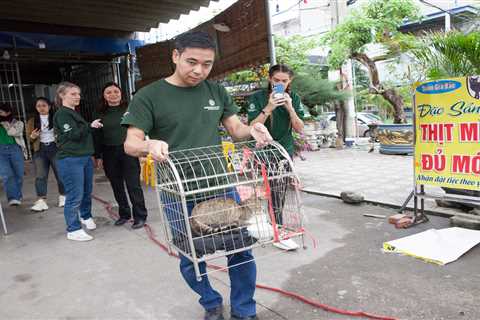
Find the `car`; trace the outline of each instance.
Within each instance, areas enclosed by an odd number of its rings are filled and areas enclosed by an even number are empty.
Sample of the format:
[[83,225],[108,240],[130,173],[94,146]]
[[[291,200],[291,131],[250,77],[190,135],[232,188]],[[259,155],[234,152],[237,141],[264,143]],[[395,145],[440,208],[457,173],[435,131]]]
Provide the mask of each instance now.
[[[364,112],[356,112],[357,126],[357,135],[361,137],[370,137],[370,129],[369,125],[375,124],[379,124],[383,123],[380,117],[372,113]],[[336,114],[333,112],[326,112],[321,115],[330,121],[336,121]]]

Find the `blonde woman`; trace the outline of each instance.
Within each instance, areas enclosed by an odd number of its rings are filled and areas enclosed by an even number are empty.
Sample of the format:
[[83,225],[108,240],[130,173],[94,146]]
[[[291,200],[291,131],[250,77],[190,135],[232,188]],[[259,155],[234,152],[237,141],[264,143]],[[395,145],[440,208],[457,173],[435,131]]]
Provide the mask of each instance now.
[[80,89],[77,85],[67,82],[63,82],[58,85],[56,96],[56,103],[59,107],[53,119],[55,131],[57,135],[57,166],[58,172],[65,189],[65,193],[66,197],[64,209],[64,214],[67,226],[67,239],[77,241],[88,241],[94,238],[84,231],[81,225],[84,224],[87,230],[92,230],[96,229],[96,225],[92,217],[91,208],[91,198],[93,174],[93,163],[92,156],[94,152],[93,140],[90,125],[75,109],[80,104]]

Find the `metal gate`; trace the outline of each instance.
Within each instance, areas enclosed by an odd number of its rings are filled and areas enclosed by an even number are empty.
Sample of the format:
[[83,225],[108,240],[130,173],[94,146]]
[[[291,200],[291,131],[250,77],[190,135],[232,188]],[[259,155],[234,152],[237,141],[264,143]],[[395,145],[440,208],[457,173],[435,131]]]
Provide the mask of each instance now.
[[80,65],[73,66],[68,77],[67,78],[72,82],[78,85],[81,89],[81,97],[82,95],[80,112],[87,121],[93,121],[93,114],[99,102],[99,100],[102,94],[102,87],[108,82],[114,81],[119,83],[120,77],[119,64],[114,62],[110,63]]

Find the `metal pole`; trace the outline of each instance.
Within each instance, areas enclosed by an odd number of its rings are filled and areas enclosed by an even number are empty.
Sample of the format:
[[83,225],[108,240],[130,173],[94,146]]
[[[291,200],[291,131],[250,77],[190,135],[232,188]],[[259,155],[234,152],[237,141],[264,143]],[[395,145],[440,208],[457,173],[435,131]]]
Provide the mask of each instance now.
[[[444,9],[425,0],[419,0],[420,2],[444,12],[445,16],[445,20],[444,31],[445,33],[451,31],[451,15],[449,11]],[[455,6],[457,6],[457,2],[455,0]]]
[[355,143],[358,143],[359,135],[358,125],[357,108],[357,98],[356,85],[355,64],[355,60],[351,59],[351,65],[352,83],[353,103],[353,110],[354,118],[353,116],[354,123],[353,127],[355,140]]
[[115,65],[112,64],[111,66],[111,70],[112,80],[113,82],[118,83],[117,73],[116,70],[117,72]]
[[451,31],[451,15],[447,12],[445,12],[445,33]]
[[[17,81],[18,83],[20,100],[22,113],[23,113],[24,125],[24,132],[26,132],[27,115],[26,112],[23,94],[22,84],[21,77],[19,69],[19,65],[17,61],[15,61],[15,65],[17,76]],[[31,152],[30,143],[27,142],[26,145],[28,157],[30,160],[31,156]],[[15,37],[13,37],[14,51],[16,51],[16,42]]]
[[126,74],[127,78],[127,94],[128,100],[129,102],[132,98],[132,93],[134,90],[134,86],[132,82],[133,80],[133,65],[131,47],[129,43],[127,43],[128,53],[125,57]]
[[266,15],[267,33],[269,49],[270,61],[271,66],[276,64],[276,56],[275,49],[274,36],[273,36],[271,20],[270,9],[269,0],[264,0],[265,6]]
[[[15,62],[16,72],[17,72],[17,76],[19,91],[20,100],[21,106],[21,110],[23,114],[24,122],[24,130],[26,130],[27,117],[24,100],[23,93],[22,85],[19,68],[18,62]],[[26,143],[27,152],[29,160],[31,157],[31,152],[30,143]]]
[[3,211],[1,203],[0,204],[0,217],[3,227],[5,236],[6,234],[7,236],[8,232],[7,227]]

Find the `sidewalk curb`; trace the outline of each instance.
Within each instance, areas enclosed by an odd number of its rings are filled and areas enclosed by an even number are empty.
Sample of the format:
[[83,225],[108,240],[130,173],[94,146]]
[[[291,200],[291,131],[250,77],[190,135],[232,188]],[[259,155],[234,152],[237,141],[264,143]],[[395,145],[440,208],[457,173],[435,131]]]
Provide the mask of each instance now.
[[[309,194],[333,198],[338,198],[336,199],[342,200],[341,196],[336,194],[326,193],[311,189],[308,188],[304,188],[299,191]],[[455,216],[463,216],[463,213],[449,213],[437,211],[429,209],[425,209],[424,212],[430,215],[437,216],[445,218],[449,218]],[[399,205],[390,203],[371,200],[366,199],[362,202],[369,204],[377,205],[386,207],[394,209],[399,209],[402,207]],[[407,206],[405,210],[413,211],[413,207]]]

